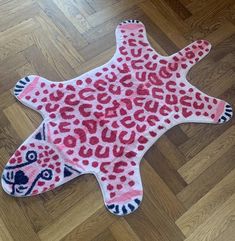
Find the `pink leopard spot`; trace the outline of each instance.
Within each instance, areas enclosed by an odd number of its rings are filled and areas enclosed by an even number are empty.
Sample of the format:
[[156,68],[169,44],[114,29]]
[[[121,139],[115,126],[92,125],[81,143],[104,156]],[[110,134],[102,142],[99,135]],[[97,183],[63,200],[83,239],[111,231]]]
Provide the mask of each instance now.
[[63,142],[65,146],[72,148],[76,146],[76,138],[73,136],[69,135],[65,137]]

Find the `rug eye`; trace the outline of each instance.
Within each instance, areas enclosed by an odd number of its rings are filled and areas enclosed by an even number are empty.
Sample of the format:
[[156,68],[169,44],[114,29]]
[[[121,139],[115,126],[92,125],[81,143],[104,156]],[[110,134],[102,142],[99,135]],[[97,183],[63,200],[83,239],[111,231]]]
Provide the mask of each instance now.
[[41,178],[43,178],[45,180],[51,180],[52,178],[52,171],[49,169],[45,169],[47,170],[43,170],[41,173]]
[[28,151],[26,154],[26,160],[29,162],[33,162],[37,160],[37,155],[36,151]]

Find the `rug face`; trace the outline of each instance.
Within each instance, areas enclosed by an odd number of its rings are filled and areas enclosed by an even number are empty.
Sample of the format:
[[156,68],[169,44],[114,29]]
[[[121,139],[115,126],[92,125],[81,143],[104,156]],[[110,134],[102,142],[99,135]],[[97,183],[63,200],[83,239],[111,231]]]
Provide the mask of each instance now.
[[53,189],[82,174],[91,173],[95,175],[100,185],[105,205],[109,211],[117,215],[126,215],[136,210],[141,203],[143,192],[139,168],[140,162],[144,154],[158,138],[170,128],[180,123],[190,122],[207,123],[224,123],[232,117],[232,107],[224,101],[207,95],[190,84],[186,79],[187,71],[209,52],[211,45],[205,40],[196,41],[178,52],[170,56],[162,56],[151,47],[147,39],[144,25],[136,20],[129,20],[119,24],[116,29],[116,35],[117,47],[114,56],[105,64],[71,80],[60,82],[53,82],[39,76],[31,75],[19,80],[14,89],[15,97],[25,105],[39,112],[43,117],[43,121],[37,129],[16,151],[10,159],[5,168],[2,175],[2,186],[7,193],[14,196],[31,196]]

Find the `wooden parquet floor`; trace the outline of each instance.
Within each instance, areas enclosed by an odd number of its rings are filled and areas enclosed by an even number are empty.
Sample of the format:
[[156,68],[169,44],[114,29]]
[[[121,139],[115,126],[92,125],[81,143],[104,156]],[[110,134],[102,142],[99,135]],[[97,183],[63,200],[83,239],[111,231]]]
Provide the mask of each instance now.
[[[60,81],[72,78],[104,63],[111,58],[115,49],[114,29],[119,22],[126,19],[139,19],[146,25],[148,37],[154,48],[163,54],[171,54],[193,41],[200,38],[209,40],[213,45],[212,52],[189,73],[190,82],[206,93],[224,99],[234,106],[235,102],[235,4],[233,0],[157,0],[153,1],[143,0],[0,0],[0,169],[1,173],[8,159],[22,142],[41,123],[41,116],[19,103],[11,94],[11,89],[19,78],[32,74],[37,74],[52,80]],[[223,125],[193,124],[184,124],[175,127],[162,136],[146,154],[141,166],[141,171],[144,188],[144,198],[141,206],[135,213],[125,217],[117,217],[106,211],[97,182],[92,175],[85,175],[54,190],[38,196],[27,198],[14,198],[8,195],[0,187],[0,241],[54,241],[58,240],[69,241],[99,241],[183,241],[235,241],[235,128],[234,119]]]

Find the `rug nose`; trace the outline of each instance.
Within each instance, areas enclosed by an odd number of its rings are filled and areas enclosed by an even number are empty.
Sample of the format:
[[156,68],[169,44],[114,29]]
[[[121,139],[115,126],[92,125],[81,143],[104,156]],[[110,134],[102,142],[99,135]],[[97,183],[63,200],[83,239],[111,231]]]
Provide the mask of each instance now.
[[[9,195],[13,195],[22,196],[25,189],[27,189],[23,186],[28,183],[29,179],[24,173],[23,171],[19,170],[18,171],[14,173],[14,171],[12,170],[5,169],[2,174],[1,181],[2,186],[5,192],[9,194]],[[18,190],[17,191],[17,195],[16,192],[16,186]]]

